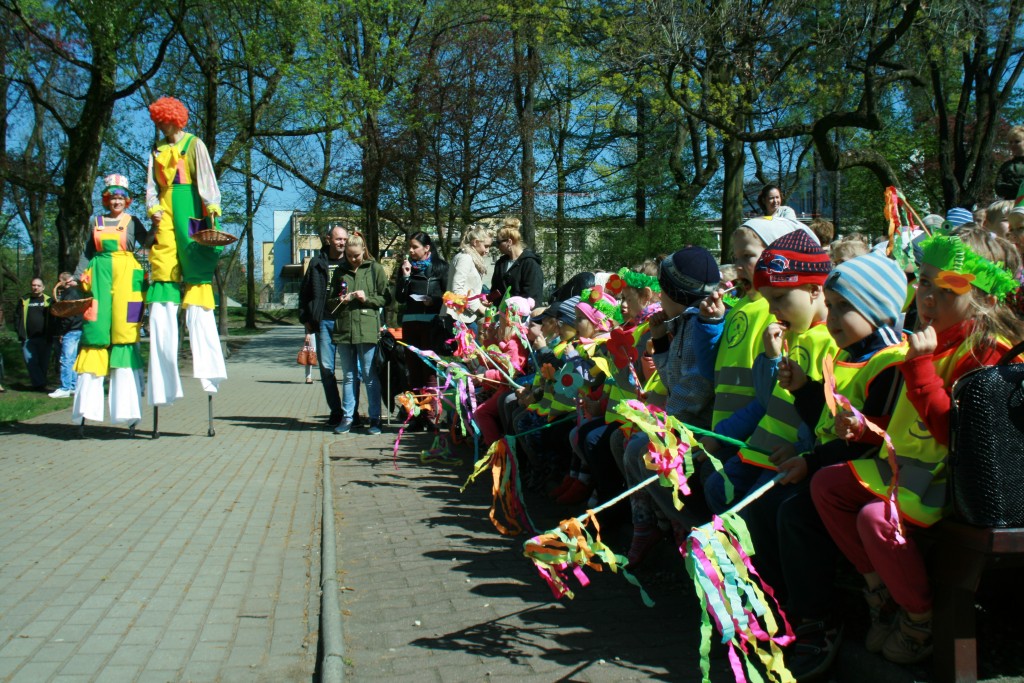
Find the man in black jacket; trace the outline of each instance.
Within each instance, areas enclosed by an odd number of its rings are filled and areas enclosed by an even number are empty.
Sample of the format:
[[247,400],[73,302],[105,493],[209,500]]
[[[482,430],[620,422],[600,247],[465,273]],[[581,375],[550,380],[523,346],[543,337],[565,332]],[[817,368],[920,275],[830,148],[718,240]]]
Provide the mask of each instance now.
[[[331,310],[336,302],[328,304],[329,289],[334,271],[343,261],[348,232],[344,226],[333,226],[323,238],[324,245],[319,253],[312,258],[305,274],[299,294],[299,320],[305,325],[306,334],[316,334],[317,354],[324,393],[330,410],[328,426],[333,428],[342,421],[342,406],[335,371],[336,349],[331,338],[335,322]],[[358,398],[358,385],[355,392]]]
[[50,357],[52,336],[49,309],[52,299],[44,293],[44,284],[41,278],[36,277],[31,280],[31,292],[21,299],[16,320],[16,327],[19,340],[22,344],[23,355],[28,371],[33,390],[44,390],[46,386],[46,378]]

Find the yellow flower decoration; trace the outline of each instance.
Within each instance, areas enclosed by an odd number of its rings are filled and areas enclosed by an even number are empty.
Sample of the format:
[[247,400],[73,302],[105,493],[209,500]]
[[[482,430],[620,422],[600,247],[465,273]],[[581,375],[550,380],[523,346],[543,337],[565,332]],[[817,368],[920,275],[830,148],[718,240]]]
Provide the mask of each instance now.
[[934,279],[934,283],[938,286],[944,289],[950,290],[959,295],[965,294],[969,292],[975,279],[975,275],[968,273],[959,273],[955,271],[947,270],[942,270]]

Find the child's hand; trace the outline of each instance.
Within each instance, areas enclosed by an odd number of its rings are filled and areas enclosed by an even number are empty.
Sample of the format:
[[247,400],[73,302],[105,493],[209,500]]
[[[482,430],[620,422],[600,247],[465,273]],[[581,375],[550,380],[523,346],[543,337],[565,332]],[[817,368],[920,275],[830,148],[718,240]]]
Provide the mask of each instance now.
[[932,354],[937,347],[937,335],[934,329],[929,323],[926,327],[916,332],[909,337],[909,350],[906,356],[906,360],[910,360],[915,357]]
[[784,444],[774,449],[768,459],[775,465],[778,466],[794,457],[796,454],[795,448],[790,444]]
[[665,324],[668,318],[664,311],[657,311],[648,318],[649,332],[650,330],[652,338],[659,338],[664,337],[667,333],[667,328]]
[[792,363],[787,360],[785,362],[781,362],[778,368],[777,379],[780,386],[788,391],[792,392],[800,389],[807,383],[807,376],[803,369],[796,363]]
[[703,450],[701,450],[696,452],[694,457],[697,462],[704,462],[708,457],[713,455],[720,449],[720,445],[718,441],[712,437],[705,436],[698,440]]
[[777,322],[772,322],[765,330],[763,334],[763,343],[765,356],[772,360],[782,355],[784,337],[786,328],[781,324]]
[[862,436],[866,426],[851,411],[845,410],[839,410],[835,417],[835,432],[838,437],[844,440],[859,440]]
[[709,319],[716,319],[721,318],[725,315],[726,309],[721,291],[717,290],[706,297],[699,305],[699,314],[702,318]]
[[785,461],[779,465],[779,471],[787,473],[778,483],[785,484],[796,484],[806,478],[808,471],[807,461],[801,457],[794,457]]

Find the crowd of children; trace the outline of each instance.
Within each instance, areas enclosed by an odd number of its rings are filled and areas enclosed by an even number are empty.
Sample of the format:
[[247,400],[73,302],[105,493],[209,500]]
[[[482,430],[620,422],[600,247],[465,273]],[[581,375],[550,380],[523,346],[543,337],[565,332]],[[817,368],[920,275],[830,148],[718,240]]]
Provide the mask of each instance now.
[[855,235],[833,244],[831,256],[811,229],[782,216],[751,218],[731,235],[732,264],[719,265],[707,249],[691,246],[620,271],[541,310],[522,297],[507,298],[491,321],[482,320],[476,340],[479,377],[486,392],[472,415],[485,446],[506,437],[530,490],[582,512],[649,478],[648,437],[621,414],[622,401],[633,399],[660,408],[700,434],[697,468],[681,511],[673,503],[673,491],[650,485],[629,496],[633,535],[627,556],[632,568],[666,535],[680,545],[695,525],[725,511],[759,485],[777,478],[777,484],[741,512],[757,552],[755,565],[788,613],[796,635],[785,662],[800,681],[824,672],[835,655],[843,628],[833,609],[833,576],[842,556],[864,577],[864,593],[871,619],[866,648],[901,664],[920,661],[931,654],[931,593],[914,529],[933,524],[949,511],[944,463],[949,441],[950,391],[954,380],[975,367],[993,364],[1024,337],[1024,321],[1009,304],[1024,275],[1017,247],[998,233],[979,226],[941,226],[904,242],[906,257],[901,267],[886,244],[873,247]]

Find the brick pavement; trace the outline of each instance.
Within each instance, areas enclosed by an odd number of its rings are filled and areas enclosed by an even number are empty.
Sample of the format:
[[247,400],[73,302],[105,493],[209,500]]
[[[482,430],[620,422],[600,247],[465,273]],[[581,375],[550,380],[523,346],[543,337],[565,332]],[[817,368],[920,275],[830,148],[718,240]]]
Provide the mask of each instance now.
[[[76,440],[68,409],[0,431],[0,681],[16,682],[69,681],[309,681],[315,667],[318,610],[320,482],[320,446],[325,435],[313,418],[324,406],[319,385],[307,386],[294,358],[302,333],[285,327],[254,338],[229,360],[229,378],[214,401],[217,436],[206,437],[207,402],[196,381],[183,371],[186,399],[160,412],[161,439],[150,440],[147,430],[129,440],[124,429],[89,424],[85,440]],[[148,430],[152,418],[147,406],[142,427]]]
[[[577,589],[575,600],[553,601],[550,592],[521,551],[523,538],[501,538],[487,518],[490,495],[490,474],[485,474],[462,495],[458,490],[469,471],[469,457],[461,467],[419,463],[416,449],[430,445],[427,435],[406,435],[395,471],[390,450],[396,428],[378,438],[356,434],[338,438],[331,450],[347,674],[352,681],[461,681],[510,680],[547,681],[700,680],[697,655],[699,608],[681,561],[664,542],[641,579],[657,606],[644,608],[634,587],[608,572],[595,576],[590,587]],[[526,500],[536,524],[551,527],[568,512],[534,495]],[[602,537],[621,553],[629,545],[627,531],[622,525]]]

